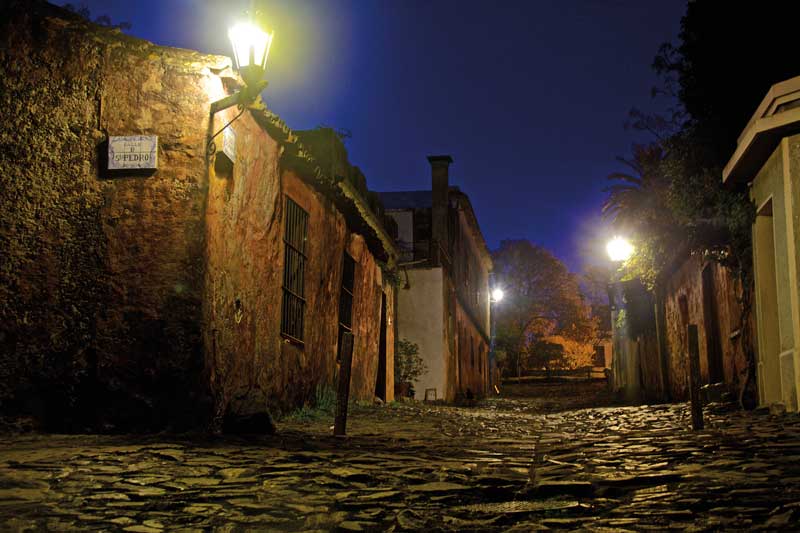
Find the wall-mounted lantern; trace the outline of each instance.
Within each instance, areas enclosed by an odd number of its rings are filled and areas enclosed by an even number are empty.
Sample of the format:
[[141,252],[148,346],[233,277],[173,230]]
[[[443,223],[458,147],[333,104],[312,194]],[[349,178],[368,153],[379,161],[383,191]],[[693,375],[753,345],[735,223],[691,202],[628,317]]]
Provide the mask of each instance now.
[[634,254],[634,248],[630,241],[623,237],[616,236],[606,244],[606,250],[611,261],[616,262],[621,262],[626,261]]
[[274,33],[265,31],[252,22],[237,23],[229,29],[228,34],[232,45],[235,63],[240,75],[245,83],[245,87],[239,92],[211,104],[211,113],[214,114],[219,111],[235,105],[244,106],[249,105],[267,85],[267,81],[263,80],[266,64]]
[[[238,106],[240,112],[230,121],[212,136],[207,147],[207,153],[210,158],[216,151],[216,145],[214,140],[222,131],[229,131],[228,126],[240,117],[246,107],[253,103],[258,96],[267,86],[268,82],[263,79],[267,60],[273,37],[273,32],[268,33],[252,22],[238,23],[230,28],[228,33],[233,49],[235,65],[246,85],[240,91],[212,103],[210,109],[212,117],[218,112],[233,106]],[[224,150],[224,157],[215,159],[215,167],[220,175],[231,175],[235,157],[233,151],[232,130],[231,135],[227,136],[225,146],[231,149]]]
[[236,66],[247,85],[255,85],[262,80],[265,70],[267,60],[273,37],[273,33],[268,33],[251,23],[240,23],[229,29],[228,34],[232,44]]

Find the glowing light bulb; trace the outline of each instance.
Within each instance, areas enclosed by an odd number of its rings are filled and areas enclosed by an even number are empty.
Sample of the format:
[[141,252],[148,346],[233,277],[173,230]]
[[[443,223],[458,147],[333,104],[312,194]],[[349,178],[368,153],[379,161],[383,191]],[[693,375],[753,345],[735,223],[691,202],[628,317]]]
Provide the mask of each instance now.
[[633,245],[626,239],[622,237],[616,236],[607,243],[606,250],[611,260],[616,262],[625,261],[630,258],[634,251]]

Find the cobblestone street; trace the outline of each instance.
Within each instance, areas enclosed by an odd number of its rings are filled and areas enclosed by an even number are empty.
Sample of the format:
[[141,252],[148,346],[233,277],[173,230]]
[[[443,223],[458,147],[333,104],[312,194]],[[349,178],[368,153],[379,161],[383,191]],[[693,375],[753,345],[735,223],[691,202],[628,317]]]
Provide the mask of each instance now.
[[706,409],[707,430],[691,433],[687,405],[572,408],[601,401],[598,385],[583,385],[573,403],[559,402],[554,391],[543,390],[538,398],[498,398],[470,408],[401,404],[355,408],[350,414],[348,439],[329,437],[330,419],[280,422],[280,435],[250,439],[217,439],[165,436],[3,436],[0,440],[0,508],[3,529],[18,531],[93,529],[156,532],[166,529],[232,531],[260,530],[528,531],[533,529],[636,530],[796,529],[800,516],[800,416],[774,417],[763,411],[745,413],[713,405]]

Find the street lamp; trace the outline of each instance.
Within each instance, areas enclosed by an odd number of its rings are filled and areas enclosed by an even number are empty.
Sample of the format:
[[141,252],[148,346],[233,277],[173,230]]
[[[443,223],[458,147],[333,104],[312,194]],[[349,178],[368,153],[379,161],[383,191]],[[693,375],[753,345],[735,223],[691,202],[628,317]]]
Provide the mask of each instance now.
[[239,92],[222,99],[211,104],[211,111],[212,115],[219,111],[235,105],[242,107],[249,105],[267,85],[267,81],[262,79],[265,72],[266,63],[273,39],[274,32],[267,33],[252,22],[244,22],[235,25],[229,29],[228,34],[233,48],[235,64],[245,84],[244,88]]
[[490,304],[489,314],[490,316],[490,343],[489,347],[490,353],[490,373],[489,378],[490,384],[494,389],[496,394],[499,394],[499,389],[497,383],[493,383],[494,380],[493,361],[496,366],[496,352],[495,354],[496,346],[496,320],[495,316],[496,310],[496,304],[503,300],[504,296],[504,292],[501,288],[497,287],[491,291],[489,300]]
[[229,29],[228,34],[232,44],[236,65],[247,86],[259,84],[265,71],[266,63],[273,37],[274,32],[268,33],[251,23],[239,23]]
[[634,251],[633,245],[626,239],[622,237],[616,236],[606,244],[606,250],[611,260],[615,262],[620,262],[625,261],[630,258]]

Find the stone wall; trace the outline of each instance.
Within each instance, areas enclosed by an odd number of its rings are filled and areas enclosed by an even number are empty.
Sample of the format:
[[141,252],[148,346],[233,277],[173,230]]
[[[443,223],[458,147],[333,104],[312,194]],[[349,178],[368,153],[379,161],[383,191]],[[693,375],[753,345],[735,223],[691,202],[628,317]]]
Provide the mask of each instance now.
[[[0,400],[4,413],[27,413],[55,427],[69,428],[106,419],[106,414],[163,426],[168,419],[189,422],[204,400],[197,385],[202,362],[201,312],[204,260],[204,216],[206,187],[205,140],[207,132],[208,85],[218,78],[208,69],[228,61],[224,58],[156,46],[86,22],[46,3],[11,1],[0,7],[0,97],[4,111],[0,135]],[[154,134],[160,136],[159,169],[150,175],[105,173],[102,156],[108,135]]]
[[[689,388],[687,324],[698,324],[700,356],[701,383],[706,384],[710,381],[708,344],[710,325],[706,323],[707,313],[704,309],[703,272],[705,268],[711,269],[707,279],[713,279],[713,292],[721,346],[723,379],[732,389],[736,389],[744,378],[746,370],[746,358],[742,343],[741,306],[737,300],[741,290],[729,270],[715,262],[705,262],[698,256],[688,259],[671,277],[665,287],[665,307],[668,366],[668,378],[671,396],[676,400],[687,400]],[[752,320],[743,327],[753,329]]]

